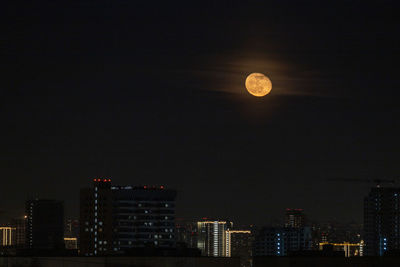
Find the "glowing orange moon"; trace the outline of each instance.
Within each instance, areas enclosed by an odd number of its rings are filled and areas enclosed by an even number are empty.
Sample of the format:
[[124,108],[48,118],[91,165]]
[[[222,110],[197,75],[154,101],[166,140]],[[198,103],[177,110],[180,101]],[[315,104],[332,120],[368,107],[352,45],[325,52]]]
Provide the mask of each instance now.
[[248,75],[245,82],[246,89],[247,89],[249,93],[257,97],[262,97],[270,93],[270,92],[272,88],[272,83],[270,79],[266,76],[264,74],[258,73],[253,73],[249,75]]

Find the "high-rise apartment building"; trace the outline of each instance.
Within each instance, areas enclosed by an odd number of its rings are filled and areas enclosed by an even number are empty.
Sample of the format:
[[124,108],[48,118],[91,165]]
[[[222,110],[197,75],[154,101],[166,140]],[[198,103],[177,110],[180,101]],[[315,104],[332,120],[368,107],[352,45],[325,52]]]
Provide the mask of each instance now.
[[43,199],[34,199],[26,201],[26,213],[27,217],[26,226],[26,247],[32,249],[45,250],[60,249],[64,249],[64,206],[62,201]]
[[226,237],[226,232],[228,228],[228,222],[224,221],[212,220],[206,220],[197,222],[197,234],[198,232],[197,248],[200,249],[203,256],[223,257],[227,256]]
[[287,208],[286,211],[285,216],[285,227],[301,228],[305,226],[305,217],[303,209],[297,209]]
[[364,200],[364,240],[365,242],[364,255],[369,256],[381,256],[390,251],[400,251],[400,188],[385,188],[377,186],[371,190]]
[[287,256],[289,252],[311,250],[312,245],[312,241],[311,230],[309,227],[300,228],[288,227],[290,228],[269,227],[265,227],[256,235],[253,248],[253,256]]
[[80,242],[79,246],[81,255],[99,255],[118,254],[131,249],[144,247],[167,248],[171,248],[175,247],[175,208],[176,190],[165,189],[163,186],[158,187],[140,186],[112,186],[110,179],[94,179],[92,188],[86,188],[81,190],[80,201]]

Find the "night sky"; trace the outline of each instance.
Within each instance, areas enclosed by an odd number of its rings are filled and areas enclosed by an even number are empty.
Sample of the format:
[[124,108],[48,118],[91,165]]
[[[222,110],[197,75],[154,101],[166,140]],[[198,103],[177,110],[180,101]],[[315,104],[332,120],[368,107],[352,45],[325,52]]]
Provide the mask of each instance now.
[[[280,220],[286,207],[303,208],[310,218],[319,220],[362,221],[363,199],[370,185],[366,183],[329,181],[333,179],[399,178],[400,129],[399,124],[400,109],[398,96],[400,42],[397,1],[322,1],[162,1],[145,1],[112,0],[86,1],[14,1],[1,7],[6,14],[0,40],[3,76],[0,91],[0,217],[4,219],[23,214],[24,201],[30,196],[65,200],[67,216],[77,217],[79,208],[79,189],[90,185],[93,177],[111,177],[114,184],[151,185],[164,185],[178,190],[177,216],[185,218],[200,217],[228,218],[237,223],[253,223],[261,225]],[[259,98],[249,95],[244,86],[245,76],[253,72],[265,73],[272,81],[273,89],[267,97]]]

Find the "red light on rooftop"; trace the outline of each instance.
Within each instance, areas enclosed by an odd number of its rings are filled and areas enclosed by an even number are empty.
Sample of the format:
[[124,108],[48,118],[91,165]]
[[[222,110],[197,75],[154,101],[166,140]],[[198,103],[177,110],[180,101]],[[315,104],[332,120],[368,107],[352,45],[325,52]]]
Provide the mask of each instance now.
[[164,186],[160,186],[161,189],[164,189]]

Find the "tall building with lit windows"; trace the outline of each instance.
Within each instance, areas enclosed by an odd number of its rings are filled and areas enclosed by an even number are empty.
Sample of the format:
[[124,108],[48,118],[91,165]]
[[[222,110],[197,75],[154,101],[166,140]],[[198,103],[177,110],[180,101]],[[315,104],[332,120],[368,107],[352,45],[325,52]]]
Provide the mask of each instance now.
[[365,242],[364,255],[369,256],[381,256],[387,253],[400,250],[400,188],[385,188],[377,186],[379,187],[372,188],[369,194],[364,198],[364,240]]
[[295,208],[297,209],[291,208],[287,208],[285,214],[285,227],[301,228],[305,226],[305,217],[303,209],[301,209]]
[[85,188],[81,190],[80,201],[80,254],[88,256],[118,254],[132,249],[144,247],[165,248],[171,248],[175,247],[175,208],[176,190],[165,189],[163,186],[156,187],[144,186],[113,186],[110,179],[93,179],[93,188]]
[[46,199],[32,199],[27,201],[26,202],[26,240],[25,238],[26,248],[38,250],[58,250],[64,248],[64,205],[62,201]]
[[209,220],[205,220],[197,222],[197,234],[198,232],[197,248],[201,250],[201,254],[204,256],[223,257],[227,256],[226,236],[226,232],[228,228],[228,221]]

